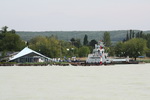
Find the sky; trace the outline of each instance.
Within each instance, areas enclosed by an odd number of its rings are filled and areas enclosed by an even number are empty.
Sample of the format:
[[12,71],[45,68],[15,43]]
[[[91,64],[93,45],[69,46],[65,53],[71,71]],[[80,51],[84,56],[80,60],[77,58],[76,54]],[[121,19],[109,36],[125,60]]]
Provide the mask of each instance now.
[[145,30],[150,30],[150,0],[0,0],[0,28],[4,26],[8,26],[10,30],[11,29],[15,29],[17,31],[91,31],[112,30],[126,30],[130,29]]

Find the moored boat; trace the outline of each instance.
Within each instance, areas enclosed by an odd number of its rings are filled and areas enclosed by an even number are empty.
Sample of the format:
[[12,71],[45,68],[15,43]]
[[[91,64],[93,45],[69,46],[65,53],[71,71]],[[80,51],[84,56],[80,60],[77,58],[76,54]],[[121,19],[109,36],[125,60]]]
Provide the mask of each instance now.
[[105,48],[103,47],[105,47],[103,42],[101,41],[99,41],[98,44],[95,44],[95,48],[93,50],[92,54],[88,54],[88,57],[86,61],[86,64],[91,65],[92,64],[96,65],[95,64],[103,65],[101,64],[119,64],[117,63],[121,64],[124,64],[129,63],[129,57],[121,59],[111,59],[108,57],[108,53],[105,52]]

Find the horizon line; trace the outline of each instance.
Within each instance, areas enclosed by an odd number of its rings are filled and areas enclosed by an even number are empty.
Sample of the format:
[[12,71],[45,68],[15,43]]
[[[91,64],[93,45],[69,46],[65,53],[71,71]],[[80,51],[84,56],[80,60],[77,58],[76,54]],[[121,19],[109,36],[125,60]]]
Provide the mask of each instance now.
[[86,31],[87,33],[87,31],[91,32],[98,31],[107,31],[105,32],[110,31],[131,31],[129,30],[137,31],[150,31],[150,30],[146,30],[132,29],[121,29],[123,30],[117,29],[119,30],[115,29],[117,30],[44,30],[46,31],[42,30],[37,30],[39,31],[31,30],[27,30],[23,31],[21,30],[17,31],[16,29],[16,32],[82,32]]

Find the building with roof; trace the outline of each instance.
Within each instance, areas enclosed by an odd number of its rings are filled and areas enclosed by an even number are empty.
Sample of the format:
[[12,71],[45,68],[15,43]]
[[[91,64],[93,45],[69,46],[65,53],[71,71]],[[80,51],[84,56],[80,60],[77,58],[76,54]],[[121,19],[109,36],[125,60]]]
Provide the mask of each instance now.
[[52,59],[41,54],[27,47],[24,48],[24,49],[14,56],[9,59],[9,62],[11,62],[24,63],[29,62],[47,62],[52,61]]

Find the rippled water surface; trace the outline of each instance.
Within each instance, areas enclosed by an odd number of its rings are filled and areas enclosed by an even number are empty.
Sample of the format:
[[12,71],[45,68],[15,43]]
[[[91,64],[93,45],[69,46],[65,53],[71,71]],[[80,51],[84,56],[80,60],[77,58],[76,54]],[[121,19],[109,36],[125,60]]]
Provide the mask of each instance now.
[[92,66],[88,67],[74,66],[69,66],[65,67],[59,66],[48,66],[42,67],[38,66],[22,67],[17,66],[13,67],[0,67],[0,100],[150,100],[150,64],[139,64],[137,65],[122,65],[100,66]]

